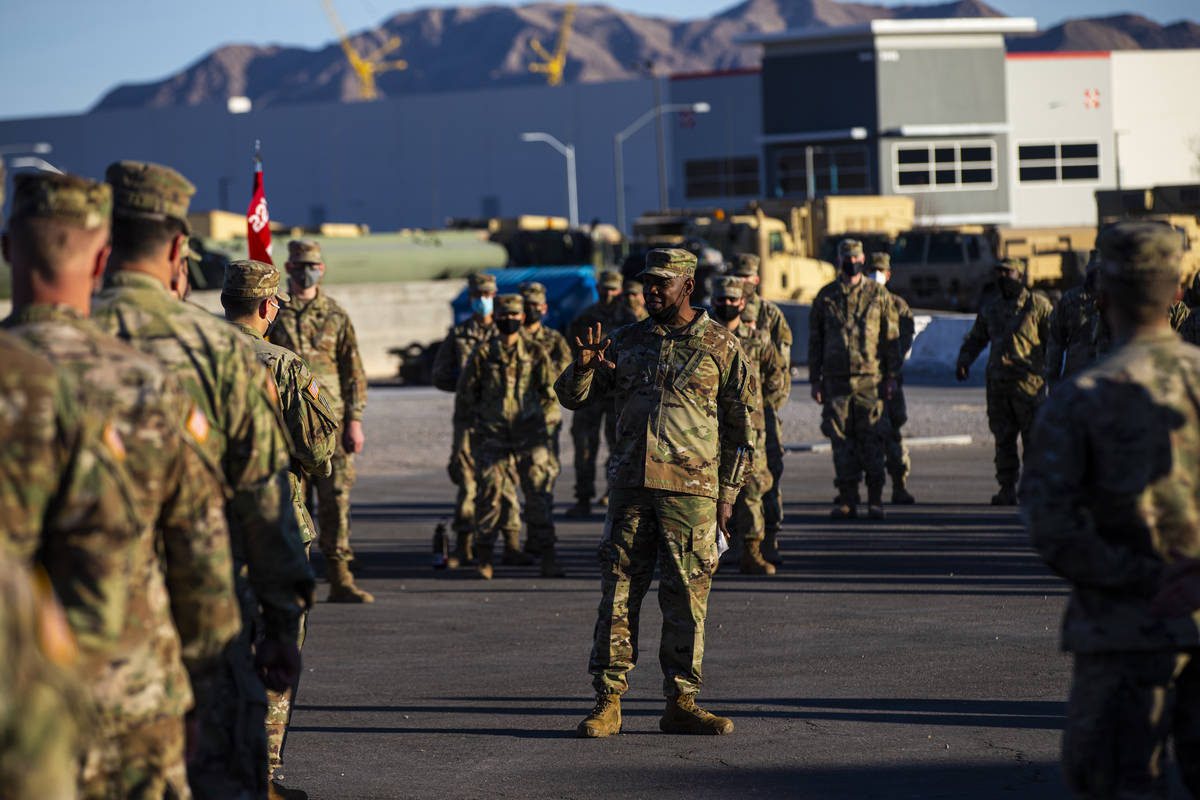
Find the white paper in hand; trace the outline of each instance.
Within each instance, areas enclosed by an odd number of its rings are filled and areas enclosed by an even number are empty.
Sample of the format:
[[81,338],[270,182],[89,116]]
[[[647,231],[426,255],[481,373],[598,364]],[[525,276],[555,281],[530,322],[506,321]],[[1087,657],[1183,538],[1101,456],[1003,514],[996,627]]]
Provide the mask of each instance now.
[[720,557],[729,550],[729,545],[725,536],[719,529],[717,525],[714,522],[714,532],[716,536],[717,542],[718,557]]

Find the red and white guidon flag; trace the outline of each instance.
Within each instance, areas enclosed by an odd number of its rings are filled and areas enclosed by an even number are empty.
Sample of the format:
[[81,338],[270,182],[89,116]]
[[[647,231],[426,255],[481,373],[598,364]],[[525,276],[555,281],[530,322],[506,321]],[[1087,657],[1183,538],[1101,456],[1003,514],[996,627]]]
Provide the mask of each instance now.
[[270,254],[272,249],[268,209],[263,184],[262,165],[261,160],[256,159],[253,186],[253,196],[247,211],[247,232],[249,255],[251,259],[269,264],[273,264]]

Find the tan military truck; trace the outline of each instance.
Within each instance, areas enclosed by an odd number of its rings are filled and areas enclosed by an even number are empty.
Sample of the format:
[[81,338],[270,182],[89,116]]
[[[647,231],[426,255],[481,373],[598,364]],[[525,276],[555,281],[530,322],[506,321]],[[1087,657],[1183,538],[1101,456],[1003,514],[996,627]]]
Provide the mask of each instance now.
[[1096,231],[1090,227],[1024,228],[967,226],[919,228],[899,233],[892,247],[892,276],[889,287],[917,308],[970,312],[977,310],[981,295],[993,279],[993,267],[1000,259],[1017,258],[1025,264],[1027,285],[1052,295],[1074,285],[1082,279],[1088,255],[1094,244]]
[[1170,225],[1180,232],[1183,243],[1182,273],[1184,286],[1190,287],[1200,271],[1200,184],[1157,186],[1147,189],[1100,190],[1095,193],[1099,221],[1103,226],[1124,219],[1157,220]]

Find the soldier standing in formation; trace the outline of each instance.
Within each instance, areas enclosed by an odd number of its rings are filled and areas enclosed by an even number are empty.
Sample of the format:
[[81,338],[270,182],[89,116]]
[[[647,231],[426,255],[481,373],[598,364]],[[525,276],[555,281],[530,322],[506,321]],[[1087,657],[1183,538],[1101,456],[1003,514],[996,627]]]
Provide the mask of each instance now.
[[[599,452],[601,429],[611,454],[615,440],[615,413],[611,403],[595,403],[580,409],[572,416],[571,433],[575,448],[574,463],[576,476],[575,491],[576,503],[566,512],[568,517],[585,517],[591,514],[591,502],[596,492],[596,464]],[[601,273],[597,288],[600,300],[579,313],[568,326],[567,338],[574,348],[576,341],[584,341],[588,331],[598,324],[605,336],[620,327],[637,321],[636,316],[621,299],[623,281],[620,272],[608,270]]]
[[890,293],[876,281],[864,280],[865,255],[860,241],[846,238],[839,245],[840,276],[818,292],[810,313],[809,366],[812,398],[822,406],[822,432],[831,439],[838,497],[830,516],[835,519],[855,518],[860,500],[858,486],[865,472],[868,495],[868,516],[873,519],[884,519],[882,495],[885,479],[885,441],[881,423],[885,402],[894,398],[901,366],[897,318]]
[[[765,449],[766,462],[771,476],[770,486],[763,497],[764,535],[762,550],[764,558],[775,566],[782,564],[778,540],[783,520],[783,503],[781,491],[781,480],[784,468],[784,453],[782,443],[782,425],[776,409],[767,404],[764,410],[766,430]],[[758,291],[761,281],[759,256],[743,253],[736,256],[731,274],[745,281],[750,292],[746,305],[746,314],[755,320],[755,326],[769,335],[790,378],[793,333],[778,305],[761,297]]]
[[[903,441],[902,428],[907,421],[907,406],[903,389],[903,373],[896,376],[896,388],[891,398],[885,401],[883,420],[885,428],[885,461],[886,469],[892,480],[892,503],[898,505],[912,505],[916,500],[907,489],[907,481],[911,468],[908,450]],[[896,312],[898,339],[901,363],[908,357],[915,337],[915,319],[909,304],[897,294],[891,294],[891,300]],[[886,287],[891,278],[890,257],[888,253],[872,253],[867,277]]]
[[660,654],[667,705],[659,727],[666,733],[721,734],[732,732],[733,722],[702,710],[694,701],[700,688],[707,601],[718,559],[717,535],[729,536],[728,523],[739,491],[753,462],[753,381],[736,337],[687,302],[695,286],[696,256],[680,249],[656,249],[647,254],[643,277],[649,318],[604,335],[600,321],[575,344],[578,355],[554,386],[563,406],[575,410],[598,404],[609,407],[614,390],[622,401],[610,477],[611,494],[604,536],[599,548],[602,592],[589,667],[597,697],[593,710],[578,727],[578,735],[595,739],[621,731],[620,697],[628,689],[627,674],[637,662],[639,610],[658,564],[660,571],[659,597],[663,620]]
[[970,366],[989,343],[986,391],[989,426],[995,438],[995,468],[999,491],[991,500],[992,505],[1017,505],[1016,487],[1020,471],[1017,440],[1019,434],[1023,449],[1027,449],[1035,415],[1045,396],[1045,355],[1052,309],[1048,300],[1025,287],[1021,261],[1007,258],[995,265],[996,289],[985,296],[973,326],[964,338],[957,360],[956,377],[961,382],[968,378]]
[[503,497],[515,493],[514,482],[519,482],[525,498],[525,517],[530,545],[541,557],[541,572],[544,577],[563,577],[563,572],[556,562],[554,526],[552,520],[553,486],[558,473],[551,437],[562,419],[553,390],[554,377],[547,352],[520,333],[524,319],[524,301],[518,293],[497,297],[495,313],[497,335],[481,342],[470,355],[460,375],[455,401],[455,426],[471,431],[471,451],[474,457],[476,486],[475,511],[476,529],[475,552],[478,576],[489,580],[493,575],[492,554],[497,535],[503,531],[506,563],[529,563],[515,558],[519,552],[518,531],[503,528]]
[[[281,407],[293,447],[293,458],[288,474],[292,505],[298,521],[306,555],[316,534],[303,491],[304,476],[327,477],[331,474],[331,458],[335,450],[339,421],[320,386],[305,362],[291,351],[268,342],[264,338],[277,317],[282,303],[290,298],[279,289],[280,273],[274,266],[253,260],[238,260],[227,265],[220,299],[227,319],[241,333],[260,361],[271,373],[279,393]],[[282,787],[282,751],[297,685],[282,691],[267,690],[268,708],[266,717],[269,765],[272,783],[272,796],[289,797],[288,791]],[[302,615],[297,646],[302,649],[306,634],[308,613]]]
[[352,323],[340,305],[321,291],[319,285],[326,269],[318,242],[308,240],[293,240],[288,243],[289,260],[286,265],[289,278],[290,298],[282,303],[276,321],[269,334],[269,341],[300,356],[318,380],[341,426],[328,477],[311,477],[317,504],[318,545],[326,562],[330,584],[329,602],[372,603],[373,596],[355,585],[349,566],[354,557],[350,542],[350,510],[351,492],[355,479],[354,456],[362,451],[365,443],[362,420],[366,404],[367,384]]
[[730,549],[736,552],[741,574],[774,575],[776,567],[763,559],[761,547],[764,536],[763,494],[770,487],[772,479],[765,457],[765,408],[769,406],[778,410],[790,394],[790,377],[768,333],[743,322],[742,315],[747,312],[746,294],[752,289],[741,278],[725,277],[714,280],[712,291],[712,309],[714,318],[736,336],[746,356],[746,365],[756,387],[752,420],[755,435],[753,463],[735,503],[731,526],[734,538]]
[[622,299],[628,309],[638,322],[649,316],[645,309],[645,302],[643,292],[643,285],[641,281],[634,279],[624,279]]
[[1063,761],[1068,784],[1077,797],[1167,798],[1166,758],[1171,737],[1184,783],[1193,796],[1200,796],[1200,592],[1200,499],[1195,482],[1200,469],[1200,351],[1184,344],[1170,330],[1163,313],[1177,293],[1181,250],[1178,234],[1161,225],[1121,222],[1099,235],[1099,296],[1116,348],[1102,363],[1059,385],[1038,417],[1021,489],[1022,513],[1034,545],[1049,566],[1073,585],[1062,629],[1062,648],[1075,656],[1063,746]]
[[181,380],[196,407],[184,426],[212,464],[219,466],[230,489],[226,506],[242,620],[241,634],[227,650],[224,667],[201,680],[194,679],[196,740],[187,768],[192,791],[199,798],[261,797],[269,791],[265,726],[266,698],[263,686],[282,691],[297,681],[299,666],[298,638],[301,612],[311,601],[314,584],[288,497],[287,467],[291,459],[273,381],[233,328],[211,314],[174,296],[188,285],[186,210],[195,187],[167,166],[118,161],[105,172],[114,192],[112,242],[106,287],[95,300],[94,317],[99,325],[159,360]]
[[1096,363],[1099,357],[1110,349],[1111,343],[1107,326],[1102,319],[1097,305],[1098,251],[1093,250],[1088,265],[1083,283],[1064,292],[1051,314],[1048,325],[1045,361],[1045,376],[1048,387],[1051,391],[1060,382]]
[[[496,282],[494,276],[484,273],[475,273],[468,278],[468,293],[472,314],[467,320],[452,327],[436,354],[432,375],[434,386],[444,391],[455,392],[463,369],[470,355],[480,343],[496,334],[493,316]],[[476,471],[471,446],[470,428],[462,427],[456,420],[453,432],[452,450],[447,469],[451,480],[458,488],[453,526],[456,536],[455,550],[447,561],[447,566],[453,569],[473,562],[472,543],[476,526]],[[502,497],[501,522],[506,537],[519,536],[520,524],[519,506],[514,485]],[[532,563],[532,559],[515,554],[510,560],[516,559],[523,563]]]

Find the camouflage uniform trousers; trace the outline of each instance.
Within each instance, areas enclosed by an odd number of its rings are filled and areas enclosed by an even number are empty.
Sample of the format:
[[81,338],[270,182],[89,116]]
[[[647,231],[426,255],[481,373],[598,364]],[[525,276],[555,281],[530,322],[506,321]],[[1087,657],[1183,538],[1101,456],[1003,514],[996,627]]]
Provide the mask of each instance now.
[[995,439],[995,472],[997,481],[1001,486],[1016,485],[1020,472],[1020,458],[1018,454],[1017,441],[1019,434],[1023,451],[1027,451],[1032,426],[1043,399],[1043,394],[1033,394],[1012,384],[989,380],[986,387],[986,398],[989,427]]
[[770,471],[768,459],[764,449],[765,431],[755,431],[754,454],[752,466],[735,503],[730,523],[730,530],[732,538],[731,550],[740,551],[742,542],[754,540],[761,541],[765,538],[766,523],[764,513],[765,507],[764,498],[775,480]]
[[574,412],[571,425],[571,433],[575,449],[574,462],[576,475],[575,490],[576,499],[589,500],[596,496],[595,485],[596,469],[602,428],[610,454],[616,439],[616,415],[613,403],[599,402],[582,408]]
[[[283,764],[282,754],[287,731],[291,719],[295,689],[299,687],[292,687],[282,692],[278,692],[265,688],[268,705],[266,715],[266,732],[270,775],[274,777]],[[309,611],[305,610],[301,614],[297,646],[301,651],[306,637]],[[305,543],[305,551],[307,556],[312,543]]]
[[1151,651],[1110,653],[1076,654],[1063,741],[1063,765],[1068,784],[1078,798],[1167,798],[1168,792],[1165,764],[1168,738],[1174,737],[1176,759],[1185,785],[1193,796],[1200,797],[1200,652]]
[[911,469],[911,463],[908,450],[903,441],[902,427],[907,423],[907,407],[902,384],[898,384],[893,399],[884,401],[883,422],[884,426],[886,471],[892,478],[894,484],[900,484],[906,481]]
[[117,734],[95,737],[86,753],[80,783],[80,797],[84,800],[109,800],[116,797],[125,800],[186,800],[193,797],[189,788],[185,758],[185,728],[183,718],[176,716],[164,716],[134,726]]
[[213,684],[195,692],[199,696],[223,698],[226,702],[198,705],[192,712],[198,732],[197,742],[188,762],[188,781],[197,800],[240,800],[244,798],[265,798],[268,784],[268,765],[266,727],[267,698],[264,687],[255,670],[250,642],[254,641],[256,607],[246,605],[247,597],[242,593],[243,618],[250,621],[239,636],[227,647],[222,670],[204,679]]
[[[476,525],[477,491],[476,466],[472,451],[470,432],[455,425],[451,456],[447,468],[452,483],[458,488],[452,529],[459,534],[475,533]],[[517,478],[515,474],[511,476],[510,488],[502,497],[502,530],[520,530],[520,508],[515,489]]]
[[762,498],[762,509],[765,529],[778,532],[782,526],[783,516],[783,503],[781,493],[781,479],[784,469],[784,452],[782,444],[782,424],[775,410],[768,405],[764,406],[764,412],[766,423],[764,448],[767,468],[770,476],[770,482]]
[[640,607],[653,579],[656,563],[660,567],[659,603],[663,619],[659,658],[664,677],[664,694],[668,697],[699,691],[702,681],[702,663],[708,598],[718,559],[715,498],[642,488],[614,488],[611,492],[604,535],[598,550],[602,592],[589,667],[596,693],[622,694],[628,689],[627,674],[637,663]]
[[475,460],[475,478],[478,489],[475,518],[477,547],[492,549],[501,530],[511,529],[507,516],[508,498],[515,497],[518,482],[525,500],[524,512],[527,529],[527,541],[536,551],[545,552],[553,549],[556,539],[552,518],[553,489],[558,473],[558,464],[548,439],[519,444],[477,439],[472,446],[477,454]]
[[[318,546],[326,561],[353,561],[354,555],[350,543],[351,490],[356,479],[353,454],[346,452],[339,429],[336,448],[330,460],[332,473],[325,477],[306,476],[305,481],[305,495],[308,499],[308,508],[318,527]],[[313,499],[315,494],[315,514]]]
[[884,407],[875,377],[851,380],[825,380],[821,431],[830,438],[835,472],[835,486],[846,492],[856,492],[864,473],[868,490],[882,489],[885,481],[885,454],[884,427],[881,423]]

